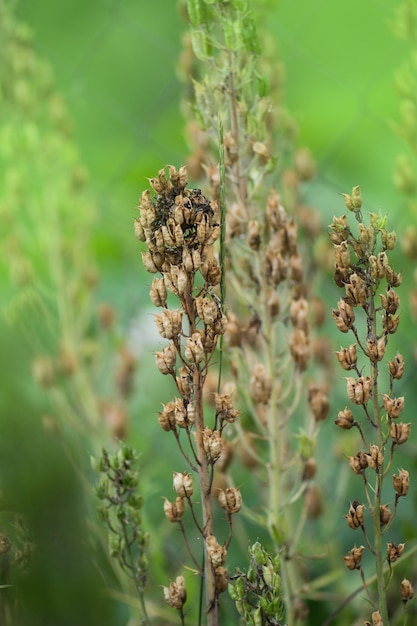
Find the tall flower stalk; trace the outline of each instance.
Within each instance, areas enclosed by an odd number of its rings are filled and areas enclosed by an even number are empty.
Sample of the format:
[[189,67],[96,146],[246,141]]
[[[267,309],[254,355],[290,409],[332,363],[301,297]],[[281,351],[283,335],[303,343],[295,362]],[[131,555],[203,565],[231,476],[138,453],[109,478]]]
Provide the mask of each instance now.
[[[344,194],[346,207],[356,218],[356,230],[345,215],[334,218],[330,228],[330,238],[334,245],[335,263],[334,282],[345,292],[333,313],[333,318],[339,331],[346,335],[352,334],[355,342],[337,352],[337,358],[342,368],[350,374],[346,377],[348,405],[337,414],[336,425],[343,430],[357,429],[361,445],[356,454],[348,457],[350,468],[362,481],[364,497],[355,494],[345,518],[349,528],[361,532],[365,545],[354,546],[344,558],[346,568],[360,573],[363,587],[373,608],[372,625],[389,626],[389,615],[387,601],[387,590],[392,578],[392,566],[403,553],[405,544],[385,543],[396,516],[399,500],[407,495],[409,487],[409,472],[402,468],[392,478],[392,504],[384,502],[388,475],[391,471],[397,449],[406,443],[410,434],[411,424],[399,421],[405,405],[404,396],[395,396],[395,384],[404,375],[404,357],[398,353],[389,360],[388,349],[393,337],[398,330],[400,299],[396,290],[401,285],[401,275],[390,266],[389,254],[396,246],[396,233],[387,229],[387,218],[371,213],[368,226],[362,217],[362,199],[359,187],[354,187],[351,194]],[[364,551],[369,551],[374,561],[376,585],[376,594],[372,593],[362,563]]]

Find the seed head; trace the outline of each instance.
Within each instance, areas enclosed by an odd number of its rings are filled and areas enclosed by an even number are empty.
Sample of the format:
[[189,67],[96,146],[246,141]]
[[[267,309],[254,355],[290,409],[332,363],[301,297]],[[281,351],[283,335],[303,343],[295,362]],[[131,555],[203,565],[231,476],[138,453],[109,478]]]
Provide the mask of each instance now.
[[390,374],[393,379],[401,379],[404,373],[405,369],[404,362],[404,358],[401,354],[397,353],[397,354],[393,360],[389,361],[389,368]]
[[164,594],[164,598],[167,604],[173,608],[180,609],[182,608],[186,601],[187,596],[185,586],[185,580],[183,576],[178,576],[175,582],[170,583],[169,587],[164,586],[163,589]]
[[172,523],[180,521],[184,513],[185,508],[184,505],[184,500],[182,497],[178,496],[173,504],[166,497],[164,500],[164,513],[168,520]]
[[411,430],[411,423],[393,422],[390,427],[390,435],[394,444],[399,445],[406,443],[409,438]]
[[323,421],[327,416],[329,412],[330,407],[329,402],[327,395],[323,390],[323,389],[314,385],[310,385],[308,389],[308,400],[310,408],[316,421]]
[[404,578],[401,583],[401,594],[403,603],[405,604],[414,597],[414,590],[412,585],[410,581],[409,580]]
[[393,563],[397,561],[404,551],[405,546],[404,542],[397,545],[392,543],[388,543],[387,546],[387,560],[389,563]]
[[360,504],[358,500],[356,500],[351,503],[347,516],[346,514],[345,516],[348,526],[354,530],[363,526],[364,524],[364,505]]
[[356,547],[356,544],[349,552],[344,558],[343,556],[346,567],[351,570],[358,569],[360,568],[362,555],[365,549],[365,546]]
[[230,514],[236,513],[240,511],[242,504],[242,498],[240,490],[229,486],[226,490],[219,490],[218,501],[221,507],[227,511]]
[[356,423],[352,412],[347,406],[343,411],[339,411],[337,418],[334,423],[341,429],[347,430],[351,429]]
[[398,498],[399,496],[407,496],[409,489],[409,472],[401,468],[398,475],[393,474],[393,486]]
[[341,350],[336,352],[337,359],[344,370],[350,370],[356,367],[358,357],[357,352],[356,344],[353,344],[346,348],[341,347]]
[[189,498],[193,493],[193,487],[191,474],[186,472],[181,473],[177,472],[173,472],[173,485],[174,489],[178,496],[182,498]]
[[224,565],[226,560],[227,552],[226,548],[218,543],[214,535],[209,535],[206,539],[206,546],[208,557],[210,561],[215,569]]
[[403,411],[404,407],[405,398],[403,396],[398,398],[392,398],[387,394],[382,394],[382,398],[383,404],[387,413],[387,415],[390,420],[398,418],[402,411]]
[[272,383],[270,378],[267,373],[265,366],[261,363],[257,363],[254,368],[250,380],[250,392],[252,397],[255,402],[266,404],[269,400],[272,390]]
[[341,332],[346,333],[353,327],[355,319],[355,315],[353,307],[349,304],[343,300],[339,300],[338,304],[338,308],[332,310],[332,316],[335,322],[337,327]]
[[385,504],[380,506],[380,521],[381,527],[386,525],[391,521],[392,515],[391,511],[388,504]]

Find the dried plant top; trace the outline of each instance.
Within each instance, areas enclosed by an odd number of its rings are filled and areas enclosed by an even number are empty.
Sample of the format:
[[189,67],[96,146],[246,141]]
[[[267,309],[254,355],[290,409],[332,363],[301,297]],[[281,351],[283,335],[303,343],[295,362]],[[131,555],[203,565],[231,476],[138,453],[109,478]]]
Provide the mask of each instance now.
[[[175,167],[168,166],[170,176],[167,180],[165,170],[161,169],[157,178],[150,178],[150,184],[156,195],[153,200],[149,190],[143,191],[140,202],[140,218],[135,220],[135,231],[137,238],[147,244],[148,252],[143,255],[143,260],[146,270],[152,273],[169,271],[172,266],[179,266],[187,272],[194,272],[201,268],[203,251],[214,244],[220,233],[220,227],[218,223],[217,206],[212,203],[197,189],[186,189],[187,177],[186,168],[182,167],[177,171]],[[218,284],[220,276],[210,284]]]

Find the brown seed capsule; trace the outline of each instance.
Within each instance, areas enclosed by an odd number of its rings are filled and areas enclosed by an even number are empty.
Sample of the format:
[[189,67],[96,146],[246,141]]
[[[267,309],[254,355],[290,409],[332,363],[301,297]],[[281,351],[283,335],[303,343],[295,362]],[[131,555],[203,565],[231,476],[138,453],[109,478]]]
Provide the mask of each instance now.
[[212,430],[206,427],[203,432],[203,444],[206,454],[214,460],[217,460],[221,454],[223,449],[223,441],[219,430]]
[[313,457],[309,457],[311,458],[305,460],[302,473],[302,480],[305,481],[311,480],[316,475],[317,471],[317,462]]
[[384,458],[382,450],[376,445],[372,445],[368,448],[370,452],[366,454],[368,466],[378,471],[383,467]]
[[386,311],[386,313],[390,315],[394,315],[397,311],[400,305],[400,299],[397,293],[389,286],[385,294],[380,294],[382,308]]
[[365,549],[365,546],[356,547],[356,544],[349,552],[344,558],[343,556],[346,567],[351,570],[358,569],[360,568],[362,555]]
[[168,432],[171,430],[175,430],[176,426],[175,415],[175,407],[174,402],[170,401],[164,407],[162,412],[159,412],[158,421],[163,430]]
[[164,511],[165,515],[170,522],[173,523],[180,521],[184,513],[185,508],[184,505],[184,500],[182,497],[178,496],[173,504],[166,498],[164,498]]
[[356,344],[353,344],[346,348],[341,347],[341,351],[336,351],[336,354],[338,361],[344,370],[348,370],[352,369],[356,366],[358,357],[357,352]]
[[386,314],[387,315],[383,315],[382,320],[384,330],[390,334],[394,334],[397,330],[399,325],[399,315],[393,316]]
[[222,421],[226,421],[230,423],[235,422],[239,415],[239,411],[234,408],[232,399],[231,395],[225,394],[218,394],[216,391],[215,396],[216,417]]
[[360,504],[358,500],[356,500],[351,503],[348,514],[345,516],[348,526],[354,530],[364,525],[364,505]]
[[306,510],[307,515],[309,519],[315,519],[319,518],[322,514],[323,510],[323,498],[322,493],[320,489],[315,483],[309,485],[305,492],[304,497],[304,502]]
[[406,443],[409,438],[411,430],[411,423],[393,422],[390,427],[390,435],[394,444],[399,445]]
[[326,393],[319,387],[314,385],[310,385],[308,389],[308,400],[310,408],[316,421],[323,421],[327,416],[329,412],[330,407],[328,398]]
[[187,596],[185,586],[185,580],[183,576],[178,576],[175,582],[170,583],[169,587],[164,586],[163,588],[164,598],[166,603],[173,608],[181,610],[186,601]]
[[159,333],[162,337],[170,340],[178,336],[182,329],[182,319],[183,313],[180,309],[172,310],[164,309],[160,315],[154,315],[156,325]]
[[181,473],[177,472],[173,472],[173,487],[178,496],[182,498],[189,498],[193,493],[193,486],[191,474],[186,472]]
[[214,535],[209,535],[206,539],[206,545],[207,553],[208,557],[214,568],[217,568],[225,564],[227,553],[226,548],[218,543]]
[[384,358],[387,341],[387,336],[383,335],[380,339],[375,338],[368,338],[366,343],[367,351],[368,356],[371,362],[375,363],[382,360]]
[[228,586],[229,576],[227,569],[223,567],[218,567],[215,571],[215,589],[217,594],[223,593],[227,590]]
[[401,592],[402,600],[404,604],[413,598],[414,594],[414,590],[412,585],[410,581],[409,580],[404,578],[401,583]]
[[388,504],[385,504],[380,506],[380,515],[379,513],[381,527],[387,525],[390,521],[392,517],[392,514]]
[[192,336],[187,339],[184,350],[184,354],[187,360],[191,363],[199,363],[203,360],[204,356],[204,347],[202,341],[202,337],[199,331],[196,331]]
[[393,475],[393,486],[398,498],[399,496],[407,496],[409,489],[409,472],[401,468],[398,475]]
[[308,333],[308,304],[306,298],[300,298],[298,299],[292,299],[290,305],[290,316],[291,322],[295,328],[301,329],[306,333]]
[[406,544],[402,543],[397,545],[392,543],[388,543],[387,546],[387,559],[389,563],[392,563],[396,562],[403,552]]
[[242,504],[242,498],[240,490],[229,486],[226,490],[219,490],[218,501],[221,507],[226,510],[229,514],[233,514],[239,512],[241,508]]
[[272,383],[270,378],[267,373],[265,366],[258,362],[253,368],[250,380],[250,392],[252,397],[255,402],[264,403],[264,404],[268,402],[272,391]]
[[355,457],[348,457],[349,463],[351,468],[354,473],[359,474],[363,474],[365,470],[368,466],[368,455],[360,450]]
[[174,343],[170,343],[164,350],[155,353],[155,359],[158,370],[164,375],[173,374],[175,373],[176,353],[176,349]]
[[337,418],[335,421],[335,423],[339,428],[347,430],[351,429],[356,423],[352,412],[347,406],[343,411],[339,411]]
[[308,337],[304,330],[296,327],[288,339],[288,343],[291,355],[298,370],[302,372],[307,369],[310,353],[310,345]]
[[404,358],[401,354],[397,353],[397,354],[393,360],[389,361],[389,368],[390,374],[393,379],[401,379],[404,373],[405,369],[404,362]]
[[347,387],[347,393],[349,400],[353,403],[358,405],[367,403],[370,397],[371,385],[371,381],[370,377],[360,377],[356,379],[352,377],[346,377]]
[[395,419],[399,417],[404,408],[405,399],[404,397],[392,398],[387,394],[382,394],[382,400],[389,419]]
[[364,622],[364,626],[384,626],[383,621],[381,615],[379,611],[374,611],[372,614],[372,623],[368,621]]
[[335,322],[337,327],[341,332],[346,333],[353,327],[355,319],[355,314],[352,306],[343,300],[339,300],[338,304],[338,308],[332,310],[332,316]]

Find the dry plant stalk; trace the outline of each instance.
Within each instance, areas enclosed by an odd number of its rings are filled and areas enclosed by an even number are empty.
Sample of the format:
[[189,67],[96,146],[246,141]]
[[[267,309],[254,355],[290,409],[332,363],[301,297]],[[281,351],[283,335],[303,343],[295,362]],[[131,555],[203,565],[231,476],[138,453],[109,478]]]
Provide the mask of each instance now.
[[[369,226],[365,224],[362,215],[362,199],[359,187],[354,187],[351,194],[344,194],[346,208],[353,213],[357,223],[357,233],[353,229],[346,215],[334,218],[330,228],[330,239],[334,245],[335,265],[334,281],[345,293],[332,313],[337,329],[345,335],[353,334],[354,342],[336,352],[339,365],[350,374],[346,377],[348,405],[338,413],[335,423],[342,430],[357,429],[360,440],[360,449],[353,455],[348,457],[350,468],[362,481],[364,497],[355,494],[345,518],[350,529],[361,531],[365,545],[355,545],[344,558],[346,568],[359,571],[364,589],[374,610],[369,626],[389,626],[387,590],[393,574],[392,566],[404,552],[405,543],[385,543],[394,521],[400,499],[409,493],[409,472],[402,468],[392,475],[392,504],[384,502],[383,489],[388,481],[398,447],[407,443],[412,425],[399,420],[405,406],[404,396],[396,397],[394,388],[396,381],[401,379],[404,373],[404,357],[398,353],[389,360],[387,349],[399,326],[400,299],[396,290],[401,285],[401,275],[390,266],[389,253],[396,246],[396,233],[386,229],[387,218],[371,213]],[[362,557],[367,549],[374,559],[377,594],[374,598],[362,566]],[[413,594],[411,583],[403,581],[401,596],[404,607]],[[389,379],[383,380],[383,365],[389,372]]]
[[[161,374],[171,376],[179,395],[167,403],[159,414],[159,424],[164,431],[172,433],[186,463],[187,471],[174,473],[172,483],[177,496],[174,502],[165,499],[164,512],[169,521],[179,526],[195,569],[203,577],[206,593],[207,624],[213,626],[219,623],[219,596],[227,587],[227,571],[224,566],[232,534],[232,516],[241,509],[241,491],[232,487],[220,491],[218,497],[219,505],[226,511],[230,536],[222,546],[216,539],[213,516],[213,481],[215,465],[224,452],[223,432],[228,423],[236,422],[238,415],[230,396],[217,393],[215,399],[215,414],[208,419],[203,404],[203,391],[206,379],[219,339],[225,331],[226,320],[217,290],[221,279],[221,268],[212,249],[220,234],[218,207],[205,198],[199,189],[188,189],[186,169],[169,166],[169,179],[164,169],[160,170],[157,178],[149,179],[155,197],[148,190],[143,192],[140,202],[140,218],[135,220],[135,233],[140,241],[146,242],[147,250],[142,256],[145,269],[152,274],[160,273],[161,277],[153,280],[150,291],[152,303],[163,310],[154,318],[159,334],[170,343],[162,350],[156,353],[156,364]],[[204,542],[204,567],[200,565],[189,544],[183,520],[186,506]],[[184,577],[180,576],[163,590],[166,602],[178,610],[183,624],[186,594]],[[201,517],[194,500],[193,475],[197,475],[199,484],[197,501],[201,503]],[[172,308],[171,301],[176,302],[176,308]]]

